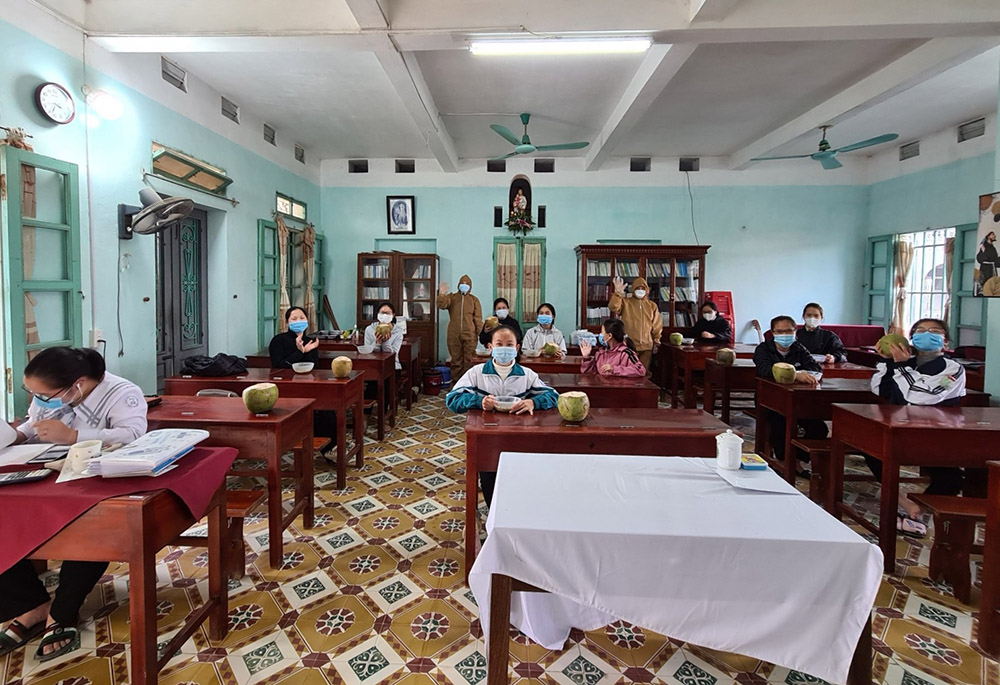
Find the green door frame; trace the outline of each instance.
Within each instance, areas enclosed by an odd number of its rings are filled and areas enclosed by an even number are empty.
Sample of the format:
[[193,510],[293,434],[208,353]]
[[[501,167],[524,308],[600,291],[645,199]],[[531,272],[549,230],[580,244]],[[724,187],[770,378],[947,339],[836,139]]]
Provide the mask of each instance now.
[[[968,278],[969,285],[973,285],[973,271],[975,263],[976,246],[978,245],[978,224],[973,223],[955,226],[955,242],[953,256],[955,263],[952,270],[950,318],[949,324],[952,347],[962,344],[962,330],[974,331],[979,345],[985,345],[983,334],[987,324],[987,298],[975,297],[972,289],[962,287]],[[981,307],[979,324],[961,324],[964,307]],[[971,257],[966,256],[970,240],[972,244]]]
[[542,265],[540,300],[545,302],[546,264],[546,255],[547,251],[546,238],[540,237],[495,236],[493,247],[493,286],[494,300],[497,296],[496,268],[497,246],[501,244],[515,244],[519,246],[517,250],[517,274],[518,288],[517,303],[513,315],[520,322],[524,323],[523,308],[523,245],[528,244],[540,244],[542,252]]
[[[279,312],[278,255],[277,236],[277,223],[267,220],[258,220],[258,349],[265,350],[278,328],[277,319]],[[273,315],[265,316],[265,306],[267,298],[273,298]],[[271,280],[266,279],[266,263],[268,259],[272,261]],[[273,245],[273,251],[268,251],[265,247],[269,244]],[[273,237],[272,241],[268,242],[268,237]],[[273,235],[268,235],[269,230]]]
[[[894,303],[893,289],[894,279],[894,250],[896,235],[888,235],[869,237],[867,244],[865,266],[864,297],[865,295],[864,324],[882,325],[887,331],[893,317]],[[873,313],[872,301],[879,298],[883,298],[883,316],[879,317]],[[884,278],[879,278],[878,269],[884,269]]]
[[[0,236],[0,252],[2,256],[3,290],[7,298],[4,309],[5,349],[5,415],[11,417],[24,411],[27,405],[27,395],[21,388],[20,378],[30,353],[49,347],[62,345],[78,347],[82,345],[82,303],[80,245],[79,175],[77,165],[4,145],[0,154],[0,173],[6,177],[7,196],[0,200],[0,210],[5,228]],[[64,176],[61,201],[64,211],[63,224],[22,217],[22,164]],[[66,236],[64,243],[64,279],[24,281],[23,228],[33,228],[63,232]],[[64,326],[68,337],[28,344],[24,338],[25,292],[66,292],[66,306]]]

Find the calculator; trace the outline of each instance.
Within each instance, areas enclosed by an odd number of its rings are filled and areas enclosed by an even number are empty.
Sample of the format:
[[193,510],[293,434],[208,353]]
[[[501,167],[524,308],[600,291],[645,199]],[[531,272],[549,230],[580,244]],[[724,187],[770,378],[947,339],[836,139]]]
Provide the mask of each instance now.
[[51,469],[39,469],[38,470],[24,471],[4,473],[0,474],[0,486],[10,484],[31,482],[44,479],[54,473]]

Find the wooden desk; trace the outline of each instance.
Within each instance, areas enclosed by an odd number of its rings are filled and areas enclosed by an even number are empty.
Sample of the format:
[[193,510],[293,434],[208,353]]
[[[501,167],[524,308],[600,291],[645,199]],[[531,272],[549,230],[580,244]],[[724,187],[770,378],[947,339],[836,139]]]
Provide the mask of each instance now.
[[[404,337],[399,353],[399,360],[404,372],[408,378],[410,385],[406,393],[406,407],[408,411],[412,408],[412,388],[420,385],[422,376],[421,367],[421,339]],[[330,339],[320,338],[321,359],[325,351],[357,351],[357,346],[349,342],[338,339]]]
[[557,374],[539,373],[540,379],[559,393],[570,391],[581,391],[587,393],[592,408],[657,408],[660,388],[645,378],[629,378],[606,376],[595,374],[580,374],[561,373]]
[[[531,358],[521,355],[518,360],[518,363],[525,367],[530,368],[537,373],[562,374],[579,374],[583,356],[570,356],[568,355],[561,359],[541,356]],[[486,361],[487,357],[483,357],[481,361]]]
[[[375,383],[377,390],[377,435],[379,441],[384,441],[386,420],[391,426],[395,426],[398,401],[396,389],[395,355],[389,352],[377,351],[367,354],[360,354],[355,347],[349,350],[319,352],[319,362],[313,370],[329,370],[331,361],[337,357],[344,356],[351,358],[355,369],[364,373],[366,382]],[[270,367],[270,356],[265,353],[247,356],[248,367],[266,369]],[[290,368],[288,373],[295,373]]]
[[[209,431],[211,436],[199,445],[235,447],[243,458],[266,460],[267,498],[269,541],[269,563],[273,570],[280,569],[283,559],[283,532],[301,512],[303,519],[303,528],[312,528],[314,520],[313,437],[313,400],[281,397],[272,412],[256,415],[248,413],[241,398],[178,396],[162,396],[162,403],[148,410],[147,419],[149,430],[164,428],[199,428]],[[303,449],[295,450],[296,466],[295,496],[291,510],[283,514],[281,486],[281,458],[300,443]]]
[[[756,369],[752,359],[736,359],[733,365],[727,366],[720,364],[713,358],[705,360],[704,410],[714,414],[715,402],[715,393],[718,392],[721,399],[722,421],[728,424],[730,419],[730,401],[732,391],[747,392],[756,392]],[[872,376],[875,369],[847,362],[841,363],[821,364],[824,378],[845,378],[866,379]]]
[[[837,404],[832,407],[833,429],[831,452],[832,481],[828,493],[828,510],[838,515],[846,514],[877,534],[884,557],[885,573],[892,574],[895,568],[896,516],[898,506],[899,470],[900,465],[926,466],[984,467],[987,461],[997,456],[997,446],[1000,442],[1000,408],[982,407],[932,407],[861,404]],[[843,500],[843,477],[845,453],[849,447],[880,460],[883,466],[881,487],[879,525],[877,529]]]
[[986,526],[983,555],[981,605],[979,615],[979,645],[987,653],[995,657],[1000,655],[1000,461],[989,461],[989,482],[987,502]]
[[34,551],[29,559],[69,559],[83,561],[120,561],[129,563],[129,597],[131,669],[132,683],[156,685],[159,672],[207,618],[210,625],[210,635],[213,640],[223,640],[228,630],[227,585],[223,575],[227,521],[224,484],[220,483],[206,514],[208,522],[208,601],[190,615],[181,629],[166,645],[161,656],[157,659],[156,554],[197,522],[183,502],[167,489],[106,499],[91,508]]
[[716,457],[716,436],[730,428],[714,417],[699,410],[638,409],[599,409],[593,409],[584,424],[567,424],[556,411],[541,411],[529,416],[477,411],[469,412],[466,423],[465,573],[467,577],[475,558],[477,539],[476,520],[479,470],[495,471],[502,451],[570,453],[599,453],[637,455]]
[[[346,485],[346,463],[351,456],[355,456],[355,465],[359,468],[363,465],[364,433],[364,373],[353,370],[348,378],[336,379],[330,371],[315,370],[306,374],[297,374],[290,370],[248,369],[247,373],[237,376],[212,377],[176,376],[165,379],[165,393],[171,395],[195,395],[198,391],[206,389],[222,389],[240,393],[248,386],[261,382],[272,382],[278,386],[280,397],[310,399],[314,400],[313,411],[327,410],[336,412],[337,432],[337,489],[344,489]],[[347,452],[346,412],[352,407],[354,411],[354,447]]]
[[[782,474],[791,484],[795,482],[797,461],[791,442],[796,436],[798,422],[803,419],[830,420],[833,403],[876,404],[882,400],[870,390],[870,381],[859,379],[824,379],[817,387],[801,383],[781,384],[765,379],[757,379],[757,406],[755,448],[758,454],[765,458],[774,470]],[[778,461],[770,456],[771,437],[769,424],[764,409],[771,410],[785,418],[784,461]]]
[[[707,359],[714,359],[716,352],[724,346],[710,345],[668,345],[660,345],[661,377],[661,387],[666,387],[668,377],[671,406],[677,408],[679,401],[678,384],[682,375],[684,382],[684,406],[690,409],[697,408],[697,396],[694,385],[694,372],[704,371]],[[740,343],[731,346],[739,359],[752,359],[755,346]]]

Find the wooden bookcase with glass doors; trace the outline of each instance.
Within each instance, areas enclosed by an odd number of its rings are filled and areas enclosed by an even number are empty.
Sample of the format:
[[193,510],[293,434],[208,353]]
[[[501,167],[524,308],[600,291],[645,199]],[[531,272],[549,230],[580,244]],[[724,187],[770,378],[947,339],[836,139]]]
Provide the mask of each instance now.
[[626,297],[631,297],[631,282],[638,277],[644,277],[649,285],[648,298],[657,305],[662,317],[665,331],[685,330],[697,322],[699,303],[704,301],[706,254],[710,246],[672,245],[611,245],[596,244],[576,246],[578,285],[578,326],[596,332],[610,315],[609,298],[614,291],[613,279],[620,275],[626,284]]
[[392,251],[359,253],[357,259],[357,324],[362,330],[375,320],[379,303],[386,301],[392,302],[398,319],[406,317],[408,338],[419,338],[421,362],[424,366],[436,363],[436,355],[438,335],[438,315],[436,299],[439,265],[438,255],[429,253],[405,253]]

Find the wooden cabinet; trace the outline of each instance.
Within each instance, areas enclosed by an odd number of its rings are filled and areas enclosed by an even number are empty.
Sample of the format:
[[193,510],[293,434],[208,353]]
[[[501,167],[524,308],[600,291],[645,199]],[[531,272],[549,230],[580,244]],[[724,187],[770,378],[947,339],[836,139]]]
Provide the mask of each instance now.
[[704,301],[705,259],[709,246],[673,245],[596,245],[576,246],[578,285],[578,326],[597,332],[610,314],[608,303],[613,290],[612,280],[620,275],[626,284],[626,297],[631,295],[631,282],[640,275],[650,284],[648,298],[656,303],[662,315],[665,330],[690,328],[697,321],[699,304]]
[[363,328],[375,321],[379,303],[386,301],[391,302],[397,314],[397,319],[405,318],[407,325],[407,338],[421,339],[420,355],[423,366],[437,363],[438,313],[436,302],[439,262],[438,255],[429,253],[405,253],[392,251],[359,253],[357,259],[357,291],[358,295],[357,316],[358,325]]

